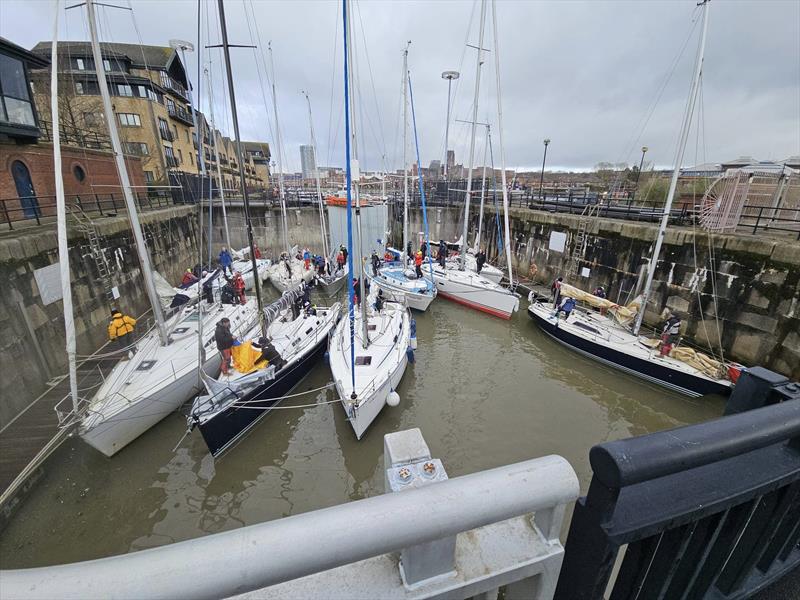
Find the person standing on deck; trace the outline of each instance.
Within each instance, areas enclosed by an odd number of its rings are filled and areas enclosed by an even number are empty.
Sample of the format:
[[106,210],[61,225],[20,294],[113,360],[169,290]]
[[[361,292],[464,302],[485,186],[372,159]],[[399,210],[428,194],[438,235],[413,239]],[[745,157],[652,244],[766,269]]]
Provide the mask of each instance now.
[[197,282],[198,278],[195,276],[190,268],[187,268],[183,276],[180,287],[185,288]]
[[551,295],[553,302],[553,307],[558,307],[560,299],[561,293],[561,285],[563,281],[563,277],[559,276],[551,285]]
[[423,260],[423,255],[421,251],[418,251],[415,256],[414,262],[415,266],[416,275],[419,280],[423,277],[421,267]]
[[413,260],[414,255],[413,250],[412,242],[409,240],[407,244],[406,255],[406,260],[409,261]]
[[224,273],[227,273],[228,268],[232,270],[232,264],[233,260],[229,252],[226,247],[223,247],[218,257],[220,265],[222,268]]
[[303,252],[303,256],[304,266],[305,270],[309,270],[310,266],[311,256],[310,250],[306,247]]
[[681,318],[673,314],[669,314],[668,318],[665,322],[662,331],[661,339],[662,341],[660,352],[661,356],[668,356],[674,346],[679,340],[680,328],[682,323]]
[[[122,351],[129,346],[133,346],[134,338],[133,334],[136,323],[136,320],[129,316],[123,314],[118,309],[114,308],[111,311],[111,321],[108,326],[108,336],[117,351]],[[127,356],[121,358],[125,360]]]
[[447,247],[443,239],[440,239],[437,256],[437,260],[440,265],[444,270],[447,256]]
[[376,252],[373,250],[371,257],[371,264],[372,268],[373,276],[377,276],[380,265],[380,260]]
[[346,259],[344,253],[340,250],[336,257],[337,267],[337,271],[339,271],[343,270],[346,262]]
[[223,318],[217,323],[215,331],[215,341],[218,349],[222,356],[222,363],[221,367],[223,375],[228,375],[231,363],[231,350],[234,345],[235,340],[230,330],[231,324],[229,318]]
[[486,255],[482,246],[479,251],[476,255],[476,261],[477,273],[480,273],[486,261]]

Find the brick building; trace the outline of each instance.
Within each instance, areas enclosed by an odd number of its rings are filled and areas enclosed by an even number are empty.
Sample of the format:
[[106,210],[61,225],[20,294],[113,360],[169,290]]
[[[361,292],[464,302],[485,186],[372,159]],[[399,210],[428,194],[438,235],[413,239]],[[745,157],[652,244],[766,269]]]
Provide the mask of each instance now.
[[[30,69],[41,69],[48,65],[46,60],[0,37],[0,223],[11,223],[55,214],[52,140],[49,126],[40,121],[37,108],[33,102],[29,74]],[[108,198],[111,193],[121,198],[120,183],[107,137],[66,126],[61,130],[62,150],[62,173],[68,202],[75,202],[78,197],[83,202],[92,202],[96,195]],[[145,186],[145,179],[140,158],[126,157],[132,186]]]

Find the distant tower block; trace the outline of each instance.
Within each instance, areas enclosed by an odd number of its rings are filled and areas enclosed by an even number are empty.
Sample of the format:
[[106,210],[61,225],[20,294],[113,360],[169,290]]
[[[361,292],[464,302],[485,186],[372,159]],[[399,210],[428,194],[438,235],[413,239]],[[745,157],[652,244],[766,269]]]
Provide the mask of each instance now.
[[311,179],[315,178],[316,166],[316,159],[313,145],[301,145],[300,147],[301,167],[303,179]]

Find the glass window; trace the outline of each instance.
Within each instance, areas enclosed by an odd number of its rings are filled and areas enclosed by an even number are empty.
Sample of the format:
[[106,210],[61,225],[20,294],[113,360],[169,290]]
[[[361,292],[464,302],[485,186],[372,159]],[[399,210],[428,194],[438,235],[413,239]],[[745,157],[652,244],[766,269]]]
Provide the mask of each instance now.
[[83,168],[79,165],[73,165],[73,174],[75,178],[78,182],[83,182],[86,178],[86,174]]
[[152,183],[154,182],[154,178],[153,171],[149,171],[145,170],[144,173],[146,183]]
[[130,127],[137,126],[141,126],[140,116],[138,114],[130,113],[119,113],[118,115],[119,121],[122,126],[126,126]]
[[183,161],[183,157],[181,149],[177,149],[179,161],[182,163]]
[[26,125],[35,126],[36,124],[32,107],[30,102],[24,101],[9,97],[3,97],[7,114],[7,118],[8,122]]
[[22,61],[5,55],[0,55],[0,89],[4,96],[29,101],[29,94],[28,85],[26,80],[24,67]]
[[119,96],[128,97],[133,97],[133,90],[130,85],[122,84],[118,84],[117,87]]
[[112,71],[112,68],[111,61],[107,59],[103,59],[103,63],[104,71],[108,72]]
[[86,64],[83,58],[77,58],[76,61],[76,66],[78,70],[85,70],[86,68]]
[[77,95],[85,95],[86,91],[85,93],[84,84],[81,82],[75,82],[75,90]]
[[185,132],[186,141],[187,143],[190,142],[189,132],[188,130],[184,130]]
[[137,87],[137,96],[143,98],[147,98],[148,96],[148,91],[146,87],[147,86],[139,85],[135,87]]

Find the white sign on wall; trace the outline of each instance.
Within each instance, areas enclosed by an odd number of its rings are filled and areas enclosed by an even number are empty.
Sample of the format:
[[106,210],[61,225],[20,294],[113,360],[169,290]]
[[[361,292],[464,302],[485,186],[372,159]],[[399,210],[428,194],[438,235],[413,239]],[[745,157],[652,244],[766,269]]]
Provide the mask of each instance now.
[[583,267],[581,270],[581,276],[585,278],[588,278],[590,275],[590,269],[586,267]]
[[34,276],[40,295],[43,304],[48,305],[63,298],[60,275],[60,264],[57,262],[46,267],[41,268],[34,270]]
[[566,232],[560,232],[554,231],[550,233],[549,245],[549,249],[554,251],[563,253],[566,245],[566,238],[567,240]]

